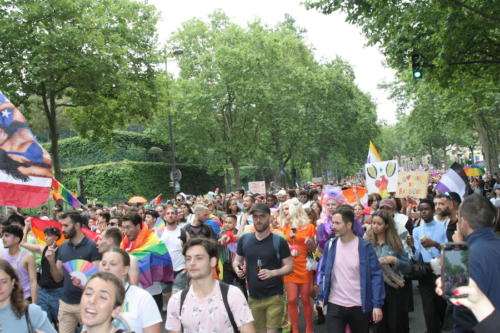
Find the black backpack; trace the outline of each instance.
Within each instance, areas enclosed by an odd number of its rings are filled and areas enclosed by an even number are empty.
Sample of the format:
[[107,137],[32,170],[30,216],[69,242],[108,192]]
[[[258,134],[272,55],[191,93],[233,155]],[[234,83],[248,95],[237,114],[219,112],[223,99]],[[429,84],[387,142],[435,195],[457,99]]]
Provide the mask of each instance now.
[[[240,332],[236,324],[235,320],[228,302],[228,294],[229,288],[230,286],[222,281],[218,281],[220,287],[222,296],[223,302],[234,332]],[[179,313],[179,317],[181,317],[182,307],[190,287],[186,287],[188,288],[183,289],[181,293],[180,304]],[[181,323],[181,332],[183,332],[182,321]]]

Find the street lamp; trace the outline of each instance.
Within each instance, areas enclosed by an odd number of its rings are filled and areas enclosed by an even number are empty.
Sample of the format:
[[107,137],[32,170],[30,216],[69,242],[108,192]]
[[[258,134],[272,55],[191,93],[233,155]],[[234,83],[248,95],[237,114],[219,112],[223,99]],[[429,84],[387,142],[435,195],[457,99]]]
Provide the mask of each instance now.
[[[167,75],[167,83],[168,105],[168,125],[170,146],[171,156],[171,177],[174,196],[176,191],[180,191],[180,185],[178,182],[180,179],[180,173],[177,169],[176,166],[175,147],[175,143],[173,137],[173,125],[172,106],[170,92],[170,88],[168,74],[168,53],[165,59],[165,71]],[[185,52],[181,49],[176,49],[170,53],[175,56],[183,54]]]

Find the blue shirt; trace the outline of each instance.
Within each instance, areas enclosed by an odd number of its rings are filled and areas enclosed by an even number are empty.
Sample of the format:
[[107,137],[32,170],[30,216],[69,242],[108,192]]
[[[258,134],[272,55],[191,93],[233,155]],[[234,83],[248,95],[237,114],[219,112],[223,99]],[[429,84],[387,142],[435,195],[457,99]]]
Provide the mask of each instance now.
[[447,242],[446,229],[444,223],[436,222],[437,221],[432,221],[423,224],[413,230],[413,235],[415,250],[416,248],[413,258],[416,262],[418,260],[420,255],[422,255],[422,258],[425,263],[430,263],[431,259],[440,257],[440,251],[436,247],[432,247],[427,249],[422,246],[421,242],[420,242],[422,238],[426,237],[440,244],[441,245]]
[[[14,313],[10,304],[0,310],[0,316],[2,320],[1,324],[3,332],[17,332],[21,333],[28,332],[28,329],[25,315],[22,315],[20,319]],[[56,331],[50,322],[45,311],[42,310],[39,305],[34,304],[30,304],[28,309],[29,313],[30,320],[33,330],[39,330],[45,333],[56,333]]]

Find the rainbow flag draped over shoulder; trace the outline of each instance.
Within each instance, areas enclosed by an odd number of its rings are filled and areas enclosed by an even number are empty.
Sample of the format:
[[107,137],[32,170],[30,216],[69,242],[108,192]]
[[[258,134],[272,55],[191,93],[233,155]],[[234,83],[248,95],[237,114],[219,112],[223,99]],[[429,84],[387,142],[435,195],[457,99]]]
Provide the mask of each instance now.
[[173,281],[173,271],[172,260],[164,243],[160,241],[157,235],[147,227],[147,224],[143,223],[141,230],[135,241],[131,241],[125,236],[121,244],[121,248],[138,259],[140,275],[139,279],[142,287],[146,288],[150,286],[155,282],[169,282]]
[[63,200],[73,207],[78,207],[82,205],[76,197],[59,182],[54,178],[52,180],[52,191],[53,199],[57,201],[58,200]]

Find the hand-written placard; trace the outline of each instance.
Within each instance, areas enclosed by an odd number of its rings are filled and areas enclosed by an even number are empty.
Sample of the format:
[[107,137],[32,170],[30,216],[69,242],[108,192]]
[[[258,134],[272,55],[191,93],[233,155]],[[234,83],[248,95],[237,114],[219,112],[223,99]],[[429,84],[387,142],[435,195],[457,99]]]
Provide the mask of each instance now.
[[416,198],[426,198],[427,194],[427,189],[429,173],[422,171],[414,171],[412,172],[400,172],[398,176],[398,187],[396,193],[396,197],[401,198],[409,197]]
[[266,195],[266,186],[265,181],[256,181],[254,182],[249,182],[248,184],[249,192],[255,194],[261,194]]

